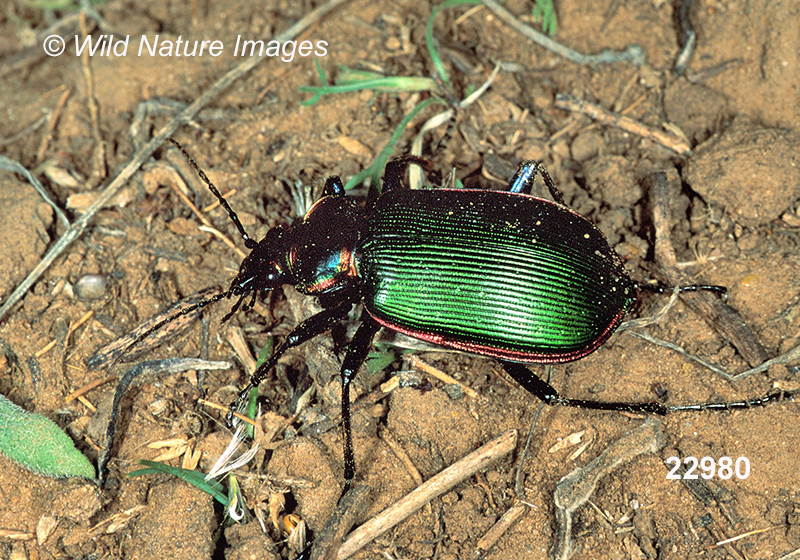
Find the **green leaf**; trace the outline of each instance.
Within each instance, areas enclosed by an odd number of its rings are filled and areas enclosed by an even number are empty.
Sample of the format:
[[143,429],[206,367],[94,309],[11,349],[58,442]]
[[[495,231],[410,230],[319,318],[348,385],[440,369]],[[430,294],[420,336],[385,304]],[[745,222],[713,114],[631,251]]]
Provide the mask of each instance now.
[[75,448],[73,441],[52,421],[41,415],[29,412],[14,404],[4,396],[0,395],[0,452],[27,469],[51,477],[80,477],[94,480],[96,476],[95,468],[83,454]]

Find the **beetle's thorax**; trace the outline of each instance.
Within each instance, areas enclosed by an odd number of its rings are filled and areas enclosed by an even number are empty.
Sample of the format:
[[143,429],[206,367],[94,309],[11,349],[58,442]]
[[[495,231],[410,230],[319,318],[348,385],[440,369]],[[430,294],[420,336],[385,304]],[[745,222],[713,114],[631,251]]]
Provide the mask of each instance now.
[[237,296],[255,291],[262,294],[285,284],[291,284],[300,292],[306,294],[320,294],[334,291],[358,283],[355,259],[355,248],[362,234],[363,211],[351,198],[344,196],[325,196],[313,206],[302,220],[290,226],[273,227],[244,260],[231,288]]
[[321,294],[351,286],[359,281],[355,263],[355,248],[362,234],[363,211],[351,198],[344,196],[326,196],[313,205],[302,221],[289,228],[284,256],[288,282],[293,284],[298,291],[305,294]]

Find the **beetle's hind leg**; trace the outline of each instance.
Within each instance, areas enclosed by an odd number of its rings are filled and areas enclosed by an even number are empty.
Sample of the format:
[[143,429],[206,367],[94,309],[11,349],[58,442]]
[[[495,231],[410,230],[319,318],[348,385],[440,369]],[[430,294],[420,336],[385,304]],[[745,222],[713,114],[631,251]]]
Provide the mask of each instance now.
[[499,360],[506,372],[528,391],[549,405],[557,405],[599,410],[609,410],[642,413],[666,414],[670,409],[659,402],[639,403],[611,402],[565,398],[561,396],[551,385],[538,377],[526,366],[519,363]]
[[772,403],[789,400],[794,402],[800,395],[800,390],[789,391],[781,390],[772,392],[763,397],[729,402],[712,402],[684,405],[668,406],[658,402],[633,403],[627,402],[608,402],[591,400],[573,399],[562,397],[552,386],[535,375],[528,367],[519,363],[499,360],[506,372],[528,391],[549,405],[556,405],[598,410],[607,410],[638,413],[647,413],[663,415],[671,412],[690,411],[717,411],[746,409],[756,407],[762,407]]

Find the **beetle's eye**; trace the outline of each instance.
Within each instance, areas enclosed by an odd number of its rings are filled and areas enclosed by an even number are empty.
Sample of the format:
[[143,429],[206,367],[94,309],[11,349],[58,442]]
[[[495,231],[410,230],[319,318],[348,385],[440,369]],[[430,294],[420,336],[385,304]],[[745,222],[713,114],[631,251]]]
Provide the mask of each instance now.
[[278,265],[273,264],[272,268],[267,272],[267,278],[268,282],[272,284],[281,282],[283,277],[281,269]]

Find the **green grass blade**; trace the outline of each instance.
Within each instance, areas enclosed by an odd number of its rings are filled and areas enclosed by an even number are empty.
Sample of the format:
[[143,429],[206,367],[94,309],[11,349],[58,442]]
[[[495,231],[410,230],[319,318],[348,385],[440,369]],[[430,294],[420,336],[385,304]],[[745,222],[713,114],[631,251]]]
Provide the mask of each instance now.
[[543,31],[552,37],[556,36],[557,30],[557,17],[552,0],[536,0],[532,12],[533,21],[541,21]]
[[405,129],[414,117],[421,111],[427,107],[434,104],[441,104],[448,107],[447,102],[439,98],[430,98],[416,105],[404,118],[396,128],[386,145],[371,166],[363,170],[349,180],[345,186],[345,189],[350,189],[364,182],[366,178],[371,177],[374,185],[379,184],[381,176],[386,164],[394,151],[396,145]]
[[435,8],[431,13],[426,26],[426,44],[435,69],[443,83],[448,89],[452,89],[451,83],[448,76],[443,63],[434,45],[433,36],[433,24],[436,17],[443,9],[449,8],[465,4],[474,5],[481,4],[480,0],[447,0]]
[[169,474],[177,477],[205,492],[209,494],[220,503],[227,507],[228,505],[228,497],[222,484],[214,480],[206,481],[203,473],[197,471],[185,469],[158,462],[144,460],[140,460],[139,463],[148,467],[148,468],[136,470],[128,474],[128,477],[133,477],[151,474]]

